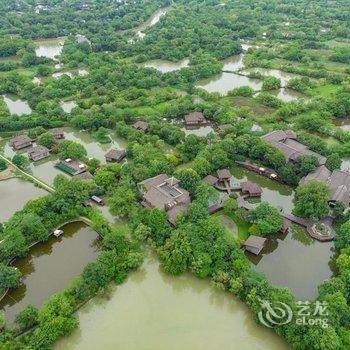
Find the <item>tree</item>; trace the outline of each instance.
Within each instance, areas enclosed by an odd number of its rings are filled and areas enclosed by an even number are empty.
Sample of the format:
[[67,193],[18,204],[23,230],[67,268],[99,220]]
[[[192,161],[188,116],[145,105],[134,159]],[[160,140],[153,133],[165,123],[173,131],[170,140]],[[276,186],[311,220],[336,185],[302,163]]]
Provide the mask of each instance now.
[[340,168],[342,162],[341,158],[338,153],[332,153],[327,159],[326,164],[325,164],[327,168],[331,171],[333,171]]
[[71,158],[74,159],[80,159],[80,160],[87,156],[87,153],[83,145],[77,143],[73,141],[67,140],[63,140],[59,145],[58,150],[58,154],[61,159]]
[[19,327],[22,331],[30,328],[34,326],[38,323],[38,310],[35,306],[31,305],[27,305],[20,313],[16,315],[15,320],[15,322]]
[[258,227],[262,235],[270,235],[279,232],[283,225],[283,220],[277,209],[272,206],[266,202],[262,202],[258,207],[253,210],[249,213],[250,220],[255,223]]
[[238,199],[230,197],[232,198],[227,199],[224,204],[224,209],[227,213],[231,213],[236,211],[238,209],[238,205],[237,200]]
[[42,145],[50,149],[52,148],[55,143],[55,138],[53,134],[48,132],[46,132],[39,136],[37,142],[40,145]]
[[116,185],[116,178],[115,173],[104,168],[99,168],[101,169],[97,169],[95,173],[94,178],[95,183],[99,186],[101,186],[106,190],[115,185]]
[[189,192],[191,196],[193,196],[199,184],[201,179],[197,172],[190,168],[186,168],[188,169],[184,169],[178,170],[175,174],[176,178],[180,181],[180,185]]
[[0,159],[0,172],[6,170],[7,168],[7,163],[2,159]]
[[178,228],[166,242],[164,246],[160,249],[160,257],[162,264],[162,266],[167,273],[174,275],[178,275],[186,271],[188,266],[191,255],[191,248],[190,243],[188,237],[186,233]]
[[112,194],[108,199],[108,202],[111,213],[118,216],[119,215],[123,216],[131,213],[133,209],[137,206],[137,199],[136,194],[134,190],[125,186],[119,186]]
[[111,141],[111,139],[108,134],[108,129],[104,128],[105,127],[101,127],[93,134],[97,141],[103,144],[110,143]]
[[29,162],[27,158],[24,156],[20,154],[17,154],[13,156],[12,161],[14,165],[21,169],[25,169],[29,166]]
[[350,220],[348,220],[340,226],[341,227],[337,230],[337,234],[335,238],[335,246],[339,249],[346,248],[344,247],[350,246]]
[[295,192],[294,203],[295,207],[294,208],[293,213],[298,216],[311,219],[322,219],[328,214],[329,210],[328,204],[329,194],[329,189],[326,184],[315,180],[313,180],[304,185],[298,186]]
[[8,266],[7,266],[0,264],[0,289],[3,294],[3,291],[9,288],[15,288],[19,286],[20,284],[21,274],[19,270],[14,267]]
[[281,87],[281,80],[278,78],[271,76],[269,76],[264,78],[262,87],[262,91],[266,91],[278,89]]
[[315,156],[311,155],[303,155],[299,157],[298,158],[296,164],[296,170],[297,174],[301,177],[305,176],[316,169],[319,164],[318,160]]

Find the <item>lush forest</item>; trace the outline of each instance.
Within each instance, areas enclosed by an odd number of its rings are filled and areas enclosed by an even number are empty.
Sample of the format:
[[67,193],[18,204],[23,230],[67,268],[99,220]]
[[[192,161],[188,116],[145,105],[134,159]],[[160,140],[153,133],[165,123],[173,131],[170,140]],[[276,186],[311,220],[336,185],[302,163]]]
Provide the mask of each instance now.
[[[296,189],[296,212],[302,216],[324,216],[325,205],[315,213],[306,212],[304,202],[317,193],[326,204],[327,191],[316,184],[306,188],[298,186],[300,179],[319,166],[314,156],[300,157],[294,165],[289,164],[278,149],[262,141],[260,136],[272,130],[294,130],[299,141],[328,159],[325,165],[329,170],[340,169],[343,159],[350,158],[350,129],[340,127],[350,115],[350,8],[348,0],[260,0],[194,1],[142,0],[138,1],[94,0],[44,0],[0,0],[0,95],[13,96],[27,102],[32,112],[28,114],[11,113],[5,101],[0,97],[0,135],[27,134],[62,158],[72,158],[85,162],[94,179],[85,182],[57,177],[54,184],[55,193],[30,202],[0,227],[0,283],[0,293],[18,286],[21,276],[8,262],[27,253],[30,244],[47,240],[52,229],[67,220],[83,216],[91,220],[93,228],[101,235],[103,248],[96,261],[89,263],[75,282],[61,293],[53,296],[39,309],[29,306],[17,316],[15,326],[10,328],[3,319],[0,325],[0,341],[6,349],[50,349],[58,338],[70,334],[78,323],[73,311],[112,282],[123,283],[129,272],[142,264],[142,247],[148,246],[156,252],[165,272],[176,276],[188,270],[199,278],[210,278],[214,285],[231,293],[247,304],[257,322],[261,299],[285,302],[296,310],[296,299],[288,289],[272,286],[265,277],[254,270],[235,239],[228,237],[226,230],[216,218],[208,215],[209,204],[218,199],[202,178],[237,161],[250,161],[276,171],[284,183]],[[318,301],[328,301],[329,325],[327,329],[289,324],[275,326],[274,331],[285,339],[295,350],[337,350],[350,348],[350,215],[337,206],[336,223],[337,274],[319,286]],[[141,208],[137,183],[162,173],[175,176],[190,194],[192,202],[187,214],[178,216],[176,228],[168,224],[165,211]],[[89,158],[83,146],[68,140],[56,145],[47,129],[66,126],[87,131],[102,143],[108,140],[107,133],[112,130],[126,142],[126,164],[101,164],[98,160]],[[198,85],[200,81],[221,75],[227,58],[242,54],[244,65],[235,73],[261,83],[261,88],[255,89],[249,86],[232,87],[228,93],[210,92]],[[250,232],[260,235],[272,235],[282,228],[282,220],[277,210],[264,203],[248,215],[237,209],[237,200],[233,195],[223,208],[227,212],[235,212],[252,227]],[[128,221],[127,229],[112,228],[105,218],[94,210],[80,205],[93,194],[105,197],[112,214]],[[193,111],[202,112],[215,131],[205,136],[186,135],[182,127],[184,116]],[[36,55],[40,40],[64,37],[62,53],[54,59]],[[177,61],[188,58],[188,65],[179,70],[164,72],[144,65],[151,60]],[[271,73],[264,75],[258,69],[277,70],[294,76],[285,83]],[[302,98],[284,101],[273,93],[280,89],[291,91]],[[158,9],[167,9],[157,22],[141,27]],[[132,127],[137,120],[147,121],[149,126],[147,134]],[[61,108],[62,101],[74,101],[76,105],[69,114]],[[53,73],[74,72],[55,78]],[[75,74],[80,69],[86,69],[88,75]],[[83,35],[87,40],[80,42],[75,35]]]

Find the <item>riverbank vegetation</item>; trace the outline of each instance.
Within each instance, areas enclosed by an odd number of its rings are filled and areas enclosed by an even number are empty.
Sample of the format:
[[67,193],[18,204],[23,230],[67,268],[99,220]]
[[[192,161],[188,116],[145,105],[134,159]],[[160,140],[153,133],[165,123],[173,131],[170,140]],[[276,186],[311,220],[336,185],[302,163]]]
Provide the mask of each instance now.
[[[17,316],[15,328],[5,327],[0,333],[0,340],[9,348],[48,349],[58,337],[69,334],[77,325],[74,310],[112,282],[122,283],[130,271],[141,264],[140,244],[148,244],[157,252],[164,271],[175,276],[188,271],[200,278],[210,278],[213,284],[233,294],[249,306],[256,321],[261,309],[260,300],[285,302],[295,311],[298,305],[289,289],[272,286],[265,277],[255,271],[240,248],[240,242],[230,235],[216,216],[208,216],[208,206],[218,200],[217,195],[200,180],[222,168],[230,168],[237,161],[248,161],[275,171],[283,183],[296,188],[301,178],[318,167],[318,160],[311,156],[302,157],[292,166],[280,151],[261,140],[260,136],[268,131],[294,129],[299,141],[328,159],[325,165],[330,170],[339,169],[350,154],[350,132],[345,118],[350,116],[349,23],[350,13],[347,1],[295,1],[288,3],[278,0],[249,2],[240,0],[218,1],[149,0],[134,2],[112,2],[51,2],[44,5],[36,1],[28,3],[0,2],[0,95],[15,95],[27,102],[31,110],[29,114],[11,113],[4,99],[0,98],[0,132],[26,133],[59,157],[83,160],[94,177],[91,181],[68,180],[60,175],[54,181],[55,193],[29,202],[0,227],[0,278],[3,282],[0,292],[17,286],[20,276],[7,262],[27,254],[30,245],[47,240],[53,229],[66,221],[84,216],[91,220],[91,225],[101,236],[102,250],[96,261],[89,263],[80,276],[67,289],[53,296],[41,307],[29,306]],[[350,241],[349,216],[336,206],[338,233],[336,246],[340,254],[337,260],[339,274],[321,284],[317,301],[310,303],[313,310],[319,300],[329,302],[329,327],[325,329],[290,324],[274,326],[274,330],[295,349],[335,350],[349,348],[349,302]],[[140,209],[137,183],[162,173],[177,176],[182,187],[189,191],[192,201],[188,214],[177,217],[177,227],[170,226],[164,211]],[[87,148],[69,139],[57,143],[46,129],[67,126],[86,131],[100,144],[110,143],[111,130],[126,140],[126,160],[124,164],[104,164],[89,157]],[[240,226],[239,241],[249,235],[273,235],[281,229],[283,222],[276,205],[262,203],[249,213],[241,213],[232,197],[222,211]],[[325,217],[327,192],[322,186],[312,184],[296,189],[294,213],[310,218]],[[210,92],[198,85],[202,79],[217,79],[231,55],[242,60],[232,79],[247,78],[247,86],[232,85],[227,94],[217,90]],[[93,194],[103,196],[112,214],[127,219],[126,228],[112,228],[103,216],[81,204]],[[194,111],[203,113],[213,130],[205,136],[194,135],[183,124],[185,115]],[[38,56],[36,50],[44,38],[64,37],[62,46],[58,45],[56,58]],[[187,67],[166,72],[144,66],[145,61],[162,59],[174,62],[188,58]],[[140,119],[149,123],[147,133],[137,130],[132,125]],[[28,167],[27,158],[17,154],[12,160],[21,168]],[[62,110],[61,101],[73,101],[77,104],[69,113]],[[159,8],[163,13],[155,20],[146,22]],[[78,42],[76,34],[84,35],[86,40]],[[56,77],[51,74],[73,72]],[[76,74],[82,68],[87,74]]]

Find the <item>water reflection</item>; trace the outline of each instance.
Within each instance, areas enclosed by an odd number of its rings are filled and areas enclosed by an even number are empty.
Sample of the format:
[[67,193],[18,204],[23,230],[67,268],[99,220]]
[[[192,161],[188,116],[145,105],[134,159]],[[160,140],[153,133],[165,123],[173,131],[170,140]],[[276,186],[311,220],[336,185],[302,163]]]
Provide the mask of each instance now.
[[254,323],[247,307],[229,294],[212,288],[207,281],[196,278],[188,274],[175,277],[164,274],[159,267],[154,255],[149,255],[141,269],[131,274],[127,281],[121,286],[111,288],[106,297],[96,297],[78,311],[79,322],[80,326],[71,336],[61,340],[56,344],[55,349],[79,349],[90,350],[100,347],[104,349],[150,349],[157,350],[166,349],[173,350],[178,349],[205,350],[222,348],[233,349],[237,343],[241,350],[261,349],[278,350],[289,348],[284,342],[268,329],[260,327]]
[[204,137],[208,135],[209,133],[214,132],[214,129],[209,125],[205,126],[186,126],[181,128],[182,131],[184,131],[186,136],[192,134],[200,137]]
[[251,79],[245,76],[231,73],[224,72],[211,78],[200,81],[195,85],[204,89],[209,92],[218,92],[222,95],[226,95],[228,91],[239,87],[246,86],[250,86],[254,90],[261,90],[262,85],[262,81],[258,79]]
[[294,224],[289,230],[289,232],[269,238],[265,247],[261,255],[257,256],[246,252],[246,254],[253,263],[258,271],[266,275],[270,282],[275,285],[288,287],[295,296],[297,300],[313,300],[318,296],[317,287],[326,279],[330,278],[335,271],[335,252],[333,242],[320,242],[311,238],[304,229]]
[[[293,206],[294,191],[289,187],[278,182],[265,177],[242,168],[238,167],[234,167],[230,169],[232,176],[232,184],[240,183],[240,182],[248,180],[259,184],[262,188],[262,192],[261,201],[266,201],[275,207],[282,207],[285,213],[291,213]],[[256,200],[260,203],[260,200],[258,199]]]
[[11,290],[0,303],[0,306],[5,313],[8,322],[13,322],[15,315],[23,309],[27,304],[33,304],[39,307],[49,296],[68,286],[70,280],[74,277],[81,273],[86,264],[94,259],[98,252],[97,233],[82,223],[73,223],[63,227],[64,234],[58,238],[52,236],[47,242],[38,244],[31,248],[28,256],[16,260],[13,265],[19,269],[23,276],[22,283],[18,288]]
[[350,131],[350,117],[346,118],[338,118],[333,120],[334,125],[338,126],[338,127],[344,131]]
[[21,116],[22,115],[26,115],[31,114],[32,111],[27,102],[19,99],[19,98],[12,95],[3,95],[4,103],[5,101],[6,105],[10,112],[10,114]]
[[63,102],[60,102],[60,105],[64,111],[64,112],[68,113],[72,112],[70,111],[77,106],[75,102],[76,101],[71,101],[65,102],[61,101]]
[[61,54],[65,40],[67,38],[60,38],[46,39],[40,40],[36,40],[35,42],[36,48],[35,52],[38,57],[45,57],[49,58],[54,59]]
[[189,59],[184,59],[180,61],[176,62],[173,62],[165,60],[159,60],[161,59],[157,60],[154,60],[146,62],[143,64],[145,67],[154,68],[163,73],[175,71],[188,66],[189,63]]
[[11,178],[11,179],[0,181],[0,223],[4,222],[10,218],[16,211],[21,210],[26,203],[31,199],[35,199],[39,197],[43,196],[47,194],[47,192],[31,183],[23,180],[19,178]]

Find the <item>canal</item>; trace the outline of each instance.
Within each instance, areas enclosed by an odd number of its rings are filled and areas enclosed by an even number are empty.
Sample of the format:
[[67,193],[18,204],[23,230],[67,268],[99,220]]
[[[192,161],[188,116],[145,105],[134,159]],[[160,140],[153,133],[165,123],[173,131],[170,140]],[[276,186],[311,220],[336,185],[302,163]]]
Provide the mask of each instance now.
[[21,285],[17,288],[9,291],[5,297],[0,302],[0,307],[4,312],[6,316],[7,322],[12,323],[16,315],[25,307],[30,304],[40,307],[45,300],[53,294],[67,287],[72,279],[81,273],[86,264],[94,259],[97,255],[99,250],[98,241],[98,234],[82,222],[78,222],[69,224],[63,227],[64,234],[58,238],[51,236],[47,242],[37,244],[30,249],[28,256],[16,260],[12,265],[19,269],[23,277]]
[[279,350],[288,349],[287,344],[270,330],[257,325],[252,319],[252,315],[248,308],[231,294],[211,287],[208,280],[199,279],[189,274],[184,274],[178,277],[167,275],[162,272],[156,258],[152,255],[148,255],[144,264],[138,271],[132,273],[123,285],[111,287],[109,292],[102,296],[93,299],[80,309],[77,313],[80,325],[71,336],[61,339],[53,349],[58,350],[93,350],[99,348],[106,350],[118,349],[129,350],[144,349],[161,350],[165,349],[169,350],[188,349],[194,350],[233,349],[249,350],[254,349],[265,350]]

